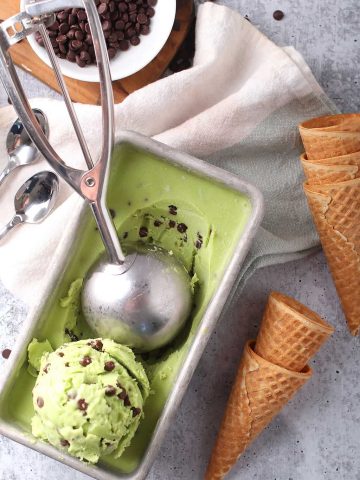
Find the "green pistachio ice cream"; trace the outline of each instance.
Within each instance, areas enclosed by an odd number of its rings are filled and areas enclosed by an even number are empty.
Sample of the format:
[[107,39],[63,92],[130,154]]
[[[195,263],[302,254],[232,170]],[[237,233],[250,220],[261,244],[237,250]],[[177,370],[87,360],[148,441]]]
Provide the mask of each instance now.
[[128,348],[109,340],[96,339],[79,341],[63,345],[54,352],[44,354],[41,359],[40,372],[33,391],[33,403],[35,414],[32,420],[32,431],[35,436],[72,455],[95,464],[101,455],[113,453],[115,457],[119,457],[130,443],[137,429],[142,416],[144,403],[149,393],[149,382],[142,365],[136,361],[133,352]]

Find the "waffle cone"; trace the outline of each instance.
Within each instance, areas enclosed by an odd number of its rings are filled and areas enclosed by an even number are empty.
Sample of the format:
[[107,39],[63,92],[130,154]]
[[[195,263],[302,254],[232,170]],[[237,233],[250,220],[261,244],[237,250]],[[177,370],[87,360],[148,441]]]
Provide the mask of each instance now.
[[304,129],[315,130],[333,131],[342,132],[360,132],[360,114],[356,113],[352,113],[350,114],[345,114],[331,115],[314,118],[306,121],[301,124]]
[[300,125],[299,129],[308,159],[310,160],[323,159],[355,153],[360,151],[360,132],[355,132],[347,131],[343,132],[333,131],[329,131],[318,129],[308,129]]
[[300,303],[293,299],[277,292],[272,292],[269,297],[258,336],[256,342],[255,352],[264,359],[288,370],[299,372],[303,370],[311,358],[335,330],[318,315]]
[[253,349],[255,342],[248,342],[245,347],[238,373],[230,395],[226,410],[205,476],[205,480],[222,480],[247,447],[281,410],[284,406],[312,375],[312,370],[308,366],[300,373],[287,370],[271,363],[257,355]]
[[360,177],[356,179],[340,183],[320,185],[313,185],[305,184],[305,191],[320,238],[348,324],[351,334],[358,335],[360,326],[360,225]]
[[[360,153],[340,157],[330,158],[321,163],[316,161],[309,161],[304,153],[300,158],[308,184],[338,183],[354,179],[360,177]],[[352,161],[354,163],[345,164],[347,163],[341,163],[343,157],[351,157],[344,160]]]

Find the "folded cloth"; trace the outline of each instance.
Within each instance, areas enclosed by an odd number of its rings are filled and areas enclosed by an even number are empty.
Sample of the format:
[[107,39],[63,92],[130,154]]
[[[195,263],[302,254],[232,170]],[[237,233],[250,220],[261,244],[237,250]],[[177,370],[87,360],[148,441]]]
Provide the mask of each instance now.
[[[241,272],[237,292],[256,268],[303,257],[318,246],[319,242],[302,188],[303,174],[298,159],[302,149],[296,125],[308,118],[332,113],[336,110],[315,80],[303,59],[293,48],[279,48],[237,13],[228,8],[208,2],[199,7],[196,34],[196,52],[193,68],[162,79],[132,94],[115,109],[116,128],[118,132],[123,129],[134,130],[220,166],[251,181],[264,193],[266,210],[264,221]],[[0,246],[0,279],[9,290],[27,303],[34,303],[46,278],[46,271],[56,254],[58,244],[72,227],[72,221],[79,215],[81,200],[72,195],[68,187],[63,185],[58,208],[42,225],[25,225],[10,233]],[[63,104],[50,99],[36,99],[31,104],[44,110],[49,117],[51,142],[62,157],[72,166],[85,166]],[[13,213],[13,197],[20,184],[33,173],[48,167],[44,160],[33,166],[21,169],[1,189],[0,223],[6,223]],[[95,106],[75,105],[91,150],[96,152],[99,142],[100,108]],[[4,139],[15,116],[11,106],[0,110],[0,138]],[[4,140],[0,144],[0,158],[6,158]]]

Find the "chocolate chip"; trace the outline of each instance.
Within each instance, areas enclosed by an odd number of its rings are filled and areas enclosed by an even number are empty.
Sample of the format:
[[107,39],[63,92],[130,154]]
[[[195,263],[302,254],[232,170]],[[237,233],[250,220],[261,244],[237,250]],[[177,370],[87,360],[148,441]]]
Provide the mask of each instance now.
[[141,228],[140,226],[139,232],[139,236],[142,238],[144,238],[148,236],[148,228],[144,226],[142,226]]
[[123,237],[123,239],[126,239],[128,236],[128,232],[124,232]]
[[80,41],[82,42],[84,40],[85,36],[83,32],[79,30],[80,31],[76,31],[74,35],[75,39]]
[[50,364],[49,362],[45,367],[44,366],[43,372],[47,374],[49,370]]
[[169,205],[169,213],[172,215],[177,215],[177,207],[173,205]]
[[110,208],[110,214],[113,219],[116,217],[116,213],[115,210]]
[[44,401],[42,397],[37,397],[37,405],[40,409],[41,408],[44,406]]
[[[156,12],[154,8],[156,1],[142,0],[95,0],[95,2],[104,34],[110,59],[115,57],[118,51],[126,51],[132,46],[140,45],[140,34],[147,35],[150,31],[150,22]],[[57,20],[47,29],[56,55],[71,62],[75,62],[81,67],[96,63],[95,51],[87,48],[93,44],[90,27],[85,9],[74,8],[60,11],[56,15]],[[40,32],[36,32],[35,37],[40,46],[45,46]],[[78,53],[74,56],[70,54],[71,50]]]
[[85,399],[79,399],[77,403],[78,407],[78,409],[82,411],[86,411],[88,406],[87,401],[86,403]]
[[119,43],[119,47],[121,51],[125,51],[129,49],[129,44],[128,40],[121,40]]
[[113,370],[114,370],[115,366],[115,363],[112,361],[107,361],[104,366],[104,370],[109,372]]
[[4,359],[8,359],[9,358],[11,354],[11,350],[9,349],[4,349],[2,352],[2,356]]
[[77,22],[77,16],[73,14],[70,14],[68,18],[69,27],[70,26],[72,26],[76,24]]
[[172,220],[170,220],[169,223],[169,227],[171,228],[175,228],[176,224],[176,222]]
[[84,367],[85,367],[92,363],[91,357],[87,356],[85,356],[78,362]]
[[203,244],[203,238],[202,236],[198,231],[197,236],[198,238],[195,243],[195,247],[198,249],[202,249],[201,248]]
[[125,388],[123,388],[118,382],[117,385],[121,390],[121,392],[117,395],[120,400],[125,400],[126,396],[127,398],[127,393]]
[[115,395],[116,393],[116,388],[113,386],[110,385],[106,387],[105,391],[105,395],[110,397]]
[[134,35],[134,36],[131,37],[130,42],[133,46],[136,46],[140,44],[140,39],[139,37]]
[[79,10],[77,14],[78,20],[81,21],[87,20],[87,15],[85,11],[83,10]]
[[111,31],[112,27],[112,23],[108,20],[105,20],[102,24],[102,28],[104,32],[108,32]]
[[[48,27],[48,31],[57,31],[59,29],[60,23],[57,21],[56,21]],[[39,33],[38,31],[37,33]],[[40,33],[39,35],[41,35]]]
[[56,41],[58,44],[62,44],[67,42],[68,40],[67,36],[63,34],[56,37]]
[[70,446],[70,445],[69,441],[65,440],[66,439],[61,439],[60,444],[62,445],[60,446],[66,447]]
[[114,58],[116,55],[116,48],[112,47],[111,46],[108,50],[108,54],[109,58],[110,59]]
[[73,331],[68,329],[67,327],[65,330],[65,334],[67,334],[70,338],[72,342],[75,342],[79,340],[79,338],[75,335]]
[[148,19],[146,15],[143,13],[139,13],[141,14],[137,15],[137,22],[142,25],[146,24]]
[[128,395],[126,395],[124,399],[124,406],[131,406],[131,403]]
[[163,223],[163,222],[159,220],[155,220],[154,222],[154,226],[156,227],[160,227]]
[[69,15],[65,10],[58,12],[57,15],[58,20],[62,21],[62,22],[67,20]]
[[62,23],[59,27],[59,30],[60,34],[65,35],[69,32],[70,28],[70,25],[66,23]]
[[99,15],[104,15],[102,14],[106,13],[108,8],[106,3],[101,3],[98,8],[98,11]]
[[284,12],[280,10],[275,10],[273,14],[273,18],[278,21],[281,21],[284,17],[285,16]]
[[179,232],[180,233],[184,233],[186,232],[188,228],[186,224],[182,223],[179,223],[177,227],[177,229]]
[[133,416],[134,417],[138,416],[141,412],[141,409],[139,408],[133,407],[131,408]]
[[70,49],[75,51],[80,50],[83,46],[83,42],[75,39],[70,42]]
[[101,352],[103,348],[103,344],[101,340],[97,339],[95,340],[93,340],[89,342],[88,341],[88,345],[92,347],[93,349]]
[[148,35],[150,31],[150,29],[148,25],[142,25],[140,31],[141,34],[144,35]]
[[65,367],[69,367],[70,366],[69,362],[66,362],[65,365]]
[[58,352],[58,356],[60,357],[64,357],[64,353],[62,352]]

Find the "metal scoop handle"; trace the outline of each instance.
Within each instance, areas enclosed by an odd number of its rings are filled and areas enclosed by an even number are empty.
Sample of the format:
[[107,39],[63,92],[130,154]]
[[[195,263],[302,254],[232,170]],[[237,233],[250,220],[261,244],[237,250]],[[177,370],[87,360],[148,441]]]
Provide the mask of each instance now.
[[[109,174],[111,156],[114,142],[114,103],[108,54],[97,10],[93,0],[43,0],[27,2],[26,11],[7,20],[0,24],[0,77],[12,103],[29,136],[41,153],[56,172],[79,194],[88,202],[94,215],[111,263],[120,264],[124,263],[124,257],[115,227],[106,206],[106,196]],[[95,166],[87,171],[68,167],[55,151],[45,136],[34,115],[19,79],[8,51],[10,47],[34,32],[53,22],[53,12],[67,8],[85,8],[92,36],[99,73],[101,97],[103,141],[100,157]],[[56,62],[52,65],[58,78],[63,76]],[[68,110],[74,124],[74,111]]]

